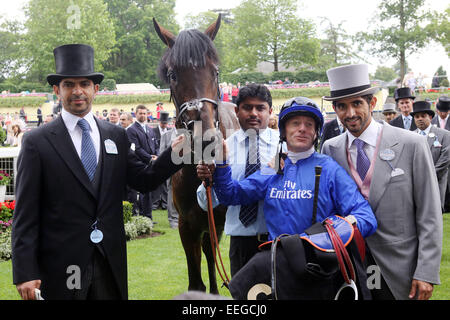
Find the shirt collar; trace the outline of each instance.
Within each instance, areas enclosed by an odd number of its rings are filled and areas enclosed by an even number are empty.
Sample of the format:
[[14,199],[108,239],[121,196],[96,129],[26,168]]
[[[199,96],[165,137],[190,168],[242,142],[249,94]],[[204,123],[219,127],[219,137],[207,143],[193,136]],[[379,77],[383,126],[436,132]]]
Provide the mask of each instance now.
[[376,120],[372,118],[370,124],[366,129],[359,137],[355,137],[355,136],[351,134],[349,130],[345,131],[347,132],[348,142],[348,147],[349,149],[352,145],[353,141],[357,138],[374,147],[376,147],[377,141],[378,133],[381,127],[381,124],[376,121]]
[[288,151],[288,157],[294,165],[296,162],[300,160],[305,159],[311,156],[314,152],[315,150],[313,145],[310,149],[306,151],[297,153],[290,151]]
[[[260,129],[259,134],[260,140],[264,141],[266,143],[270,143],[271,132],[269,128],[265,128],[267,129],[261,130]],[[248,136],[247,132],[240,128],[237,133],[237,139],[239,143],[243,142]]]
[[410,120],[412,120],[412,116],[411,115],[405,116],[402,114],[402,119],[405,120],[403,119],[408,118]]
[[[79,117],[70,113],[63,108],[62,107],[61,115],[64,122],[66,126],[69,131],[74,131],[76,126],[78,122],[81,117]],[[97,125],[93,116],[92,112],[89,112],[88,114],[83,117],[89,124],[92,132],[92,128]]]
[[[423,130],[426,134],[427,136],[429,133],[432,125],[431,124],[424,130]],[[418,133],[420,134],[422,130],[421,131],[418,127],[417,129],[417,133]]]

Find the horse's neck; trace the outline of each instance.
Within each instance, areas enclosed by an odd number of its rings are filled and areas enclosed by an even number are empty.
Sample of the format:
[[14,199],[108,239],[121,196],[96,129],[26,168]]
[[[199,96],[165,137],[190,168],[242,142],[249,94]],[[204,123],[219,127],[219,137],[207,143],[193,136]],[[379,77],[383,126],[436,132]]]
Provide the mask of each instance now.
[[182,183],[184,187],[189,188],[193,187],[197,188],[199,186],[195,186],[198,184],[199,180],[197,176],[196,168],[196,164],[187,164],[182,167],[181,172],[182,176],[181,183]]

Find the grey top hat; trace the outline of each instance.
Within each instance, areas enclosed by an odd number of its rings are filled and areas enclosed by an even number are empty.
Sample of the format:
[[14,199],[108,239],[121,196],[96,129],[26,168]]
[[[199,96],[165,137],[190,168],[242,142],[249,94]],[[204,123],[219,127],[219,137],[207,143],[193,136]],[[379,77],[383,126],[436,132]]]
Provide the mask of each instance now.
[[330,85],[330,96],[324,96],[323,99],[329,101],[333,101],[345,98],[367,95],[376,93],[381,88],[377,87],[371,87],[369,78],[368,65],[364,64],[356,64],[350,65],[342,66],[326,70]]
[[382,113],[384,114],[389,113],[396,113],[396,108],[395,110],[396,105],[393,103],[386,103],[383,105],[383,109]]
[[94,50],[91,46],[82,44],[69,44],[67,45],[60,46],[54,49],[54,53],[56,69],[56,73],[47,75],[47,80],[50,85],[58,85],[61,80],[65,78],[73,78],[84,77],[92,80],[96,84],[100,84],[104,77],[104,74],[94,72]]
[[431,111],[431,105],[429,102],[425,101],[417,101],[413,103],[413,112],[410,113],[410,115],[414,117],[415,115],[416,114],[422,112],[428,113],[431,117],[434,117],[435,113],[432,109]]

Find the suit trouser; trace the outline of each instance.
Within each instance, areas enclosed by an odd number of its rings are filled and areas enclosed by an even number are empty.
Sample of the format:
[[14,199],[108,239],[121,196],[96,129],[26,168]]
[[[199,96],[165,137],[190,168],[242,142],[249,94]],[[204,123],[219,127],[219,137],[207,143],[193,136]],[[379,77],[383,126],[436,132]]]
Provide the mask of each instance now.
[[230,241],[230,246],[229,253],[231,278],[252,258],[255,254],[259,252],[258,247],[261,244],[265,241],[267,241],[267,235],[262,236],[264,237],[258,239],[258,236],[231,236]]
[[139,213],[138,193],[138,192],[131,188],[127,186],[127,201],[129,202],[133,205],[132,214],[134,215],[138,215]]
[[168,195],[167,183],[163,183],[157,187],[153,192],[152,190],[152,205],[154,210],[156,210],[159,206],[161,204],[162,209],[167,209]]
[[117,287],[117,285],[110,267],[106,259],[97,248],[95,248],[91,261],[88,265],[86,270],[82,276],[81,283],[81,288],[75,292],[74,297],[75,300],[118,300],[122,298]]
[[139,207],[140,215],[146,216],[147,217],[153,220],[152,215],[152,192],[147,192],[149,193],[139,193]]
[[[384,278],[380,272],[380,288],[376,289],[372,289],[370,290],[372,297],[373,300],[396,300],[388,286]],[[366,254],[367,264],[368,266],[372,265],[376,265],[376,263],[370,251],[366,245]]]
[[167,197],[167,202],[168,220],[171,227],[175,227],[178,225],[178,221],[179,215],[175,208],[173,201],[173,193],[171,181],[170,177],[167,181],[167,190],[168,188]]

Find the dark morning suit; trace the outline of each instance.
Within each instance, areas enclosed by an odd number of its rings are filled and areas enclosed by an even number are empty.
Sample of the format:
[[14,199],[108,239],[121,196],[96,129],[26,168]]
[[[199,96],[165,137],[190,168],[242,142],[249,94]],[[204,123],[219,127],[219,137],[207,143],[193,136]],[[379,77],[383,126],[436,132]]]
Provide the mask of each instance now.
[[333,120],[326,122],[323,127],[323,130],[321,138],[320,147],[320,151],[325,141],[341,134],[337,120],[338,119],[333,119]]
[[[404,124],[403,120],[402,115],[399,115],[399,116],[389,122],[389,124],[395,127],[402,128],[404,129]],[[413,131],[417,129],[417,127],[415,123],[414,118],[412,117],[410,129],[410,131]]]
[[[140,123],[136,121],[136,122],[127,129],[127,135],[130,142],[135,145],[135,152],[139,159],[146,164],[150,164],[152,160],[151,156],[157,154],[158,150],[156,144],[156,140],[150,127],[146,126],[146,133]],[[140,214],[148,217],[153,219],[152,214],[152,195],[151,191],[146,193],[141,193],[139,196],[140,210]]]
[[[12,250],[13,282],[16,284],[36,279],[42,279],[41,290],[44,299],[73,299],[79,290],[70,290],[67,285],[69,266],[79,266],[82,280],[95,255],[104,255],[103,262],[110,267],[120,298],[127,299],[127,277],[126,244],[123,220],[122,200],[126,191],[127,183],[135,189],[143,191],[151,190],[180,168],[170,161],[170,150],[151,166],[147,166],[140,161],[130,149],[130,144],[124,130],[105,121],[96,120],[100,136],[100,158],[97,168],[97,190],[89,179],[62,118],[57,119],[25,134],[17,163],[16,192],[16,203],[12,233]],[[97,246],[90,241],[91,226],[97,220],[98,229],[103,232],[104,238]],[[117,154],[106,153],[105,142],[109,138],[117,146]],[[82,290],[87,285],[81,281]]]
[[[448,174],[447,181],[447,186],[444,205],[444,210],[445,212],[449,212],[450,210],[450,169]],[[441,128],[440,124],[440,120],[439,115],[436,115],[432,120],[432,124],[437,126],[439,128],[443,129],[450,130],[450,121],[447,119],[446,123],[445,128]]]
[[[164,183],[161,185],[152,192],[152,205],[155,210],[159,207],[160,201],[162,209],[167,209],[168,193],[167,183]],[[161,134],[159,129],[159,125],[153,128],[152,128],[155,139],[156,149],[158,153],[157,152],[158,155],[160,151],[161,139]]]

